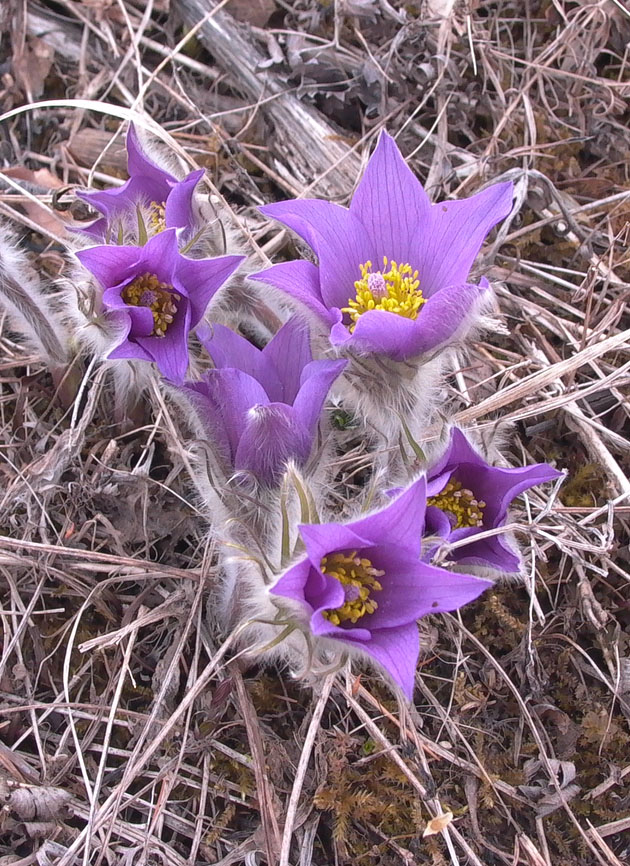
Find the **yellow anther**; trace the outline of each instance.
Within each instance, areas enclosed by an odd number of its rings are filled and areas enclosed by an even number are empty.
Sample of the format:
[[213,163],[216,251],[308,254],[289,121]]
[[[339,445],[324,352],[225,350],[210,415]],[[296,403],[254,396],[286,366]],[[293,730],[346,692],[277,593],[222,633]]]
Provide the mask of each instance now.
[[150,336],[164,336],[172,322],[177,311],[177,302],[181,300],[181,295],[173,291],[173,287],[166,283],[161,282],[155,274],[145,273],[131,282],[121,293],[122,301],[131,306],[143,306],[151,310],[154,322],[154,326]]
[[419,288],[418,271],[413,271],[409,264],[400,265],[384,257],[382,271],[372,271],[372,262],[368,261],[360,266],[361,279],[355,281],[356,297],[348,301],[349,306],[341,310],[348,314],[353,321],[348,328],[352,331],[357,321],[362,314],[370,310],[384,310],[411,319],[416,320],[422,305],[427,302]]
[[323,613],[324,617],[335,625],[339,625],[347,620],[354,624],[361,618],[367,614],[373,614],[378,606],[375,600],[370,597],[371,592],[377,592],[382,590],[382,586],[376,578],[381,577],[385,572],[374,568],[370,559],[359,557],[355,551],[350,553],[339,552],[323,558],[321,562],[321,568],[322,572],[336,578],[344,588],[346,599],[343,605],[336,609],[328,610]]
[[452,479],[438,495],[427,498],[427,504],[438,507],[439,509],[452,515],[456,521],[454,528],[483,527],[483,510],[487,504],[483,501],[476,499],[472,491],[462,487],[462,483]]
[[148,221],[152,234],[156,234],[166,229],[165,204],[164,202],[151,201],[149,209]]

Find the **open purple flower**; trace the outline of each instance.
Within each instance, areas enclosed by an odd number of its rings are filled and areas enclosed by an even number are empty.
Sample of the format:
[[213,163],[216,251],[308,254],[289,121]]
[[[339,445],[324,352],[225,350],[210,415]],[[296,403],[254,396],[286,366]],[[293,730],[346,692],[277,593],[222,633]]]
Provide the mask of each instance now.
[[486,234],[512,209],[512,183],[499,183],[465,200],[431,204],[425,191],[405,163],[392,137],[383,132],[348,209],[324,200],[292,200],[268,205],[260,209],[298,233],[312,248],[318,259],[318,266],[304,260],[280,264],[252,276],[271,285],[302,303],[329,329],[332,345],[347,346],[362,354],[377,353],[398,361],[420,356],[464,333],[488,290],[487,281],[475,286],[466,280]]
[[426,497],[426,482],[422,477],[384,509],[348,524],[301,525],[299,529],[306,548],[306,556],[284,573],[270,591],[274,595],[300,603],[313,635],[334,640],[347,648],[368,654],[386,670],[411,700],[419,648],[419,638],[416,620],[428,614],[454,610],[477,598],[492,583],[466,574],[454,573],[421,561],[421,535],[418,531],[424,520]]
[[313,361],[307,328],[292,318],[284,325],[262,351],[228,328],[218,325],[197,331],[216,368],[208,371],[200,382],[188,383],[185,388],[197,408],[202,423],[221,451],[229,469],[250,471],[260,482],[272,485],[277,482],[289,458],[303,466],[311,454],[322,408],[331,385],[345,367],[346,361]]
[[188,334],[200,321],[212,297],[243,260],[243,255],[200,260],[187,259],[178,252],[175,229],[168,229],[150,238],[144,246],[96,246],[78,252],[77,257],[103,286],[102,302],[107,318],[117,329],[119,341],[108,355],[110,359],[128,358],[154,361],[164,376],[175,383],[183,382],[188,365]]
[[203,169],[192,172],[181,181],[158,166],[144,154],[133,124],[130,124],[127,136],[128,168],[129,178],[122,186],[102,191],[78,191],[78,196],[105,216],[80,230],[100,241],[111,239],[123,244],[129,237],[128,227],[134,227],[131,234],[138,235],[138,207],[148,236],[167,228],[187,228],[193,225],[192,200],[195,188],[203,175]]
[[502,533],[475,541],[475,535],[504,525],[507,519],[508,509],[514,498],[535,485],[555,479],[561,475],[559,471],[545,463],[515,468],[496,467],[489,464],[473,447],[460,429],[452,428],[450,444],[442,456],[427,472],[428,493],[425,534],[438,536],[450,542],[470,538],[469,543],[452,551],[449,557],[460,564],[478,564],[492,567],[507,573],[518,572],[521,560]]

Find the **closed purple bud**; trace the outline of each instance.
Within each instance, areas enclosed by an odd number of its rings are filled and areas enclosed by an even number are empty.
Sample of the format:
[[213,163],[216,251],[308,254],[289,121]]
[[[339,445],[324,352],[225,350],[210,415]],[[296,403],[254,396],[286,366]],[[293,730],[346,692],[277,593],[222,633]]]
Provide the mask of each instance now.
[[295,319],[290,319],[264,348],[259,350],[244,338],[222,325],[204,326],[198,329],[198,335],[214,362],[215,368],[207,372],[200,382],[188,383],[185,387],[210,438],[217,444],[226,465],[233,470],[250,471],[262,484],[275,485],[279,480],[289,459],[303,466],[310,456],[315,440],[319,418],[330,387],[345,367],[346,361],[312,361],[307,329]]

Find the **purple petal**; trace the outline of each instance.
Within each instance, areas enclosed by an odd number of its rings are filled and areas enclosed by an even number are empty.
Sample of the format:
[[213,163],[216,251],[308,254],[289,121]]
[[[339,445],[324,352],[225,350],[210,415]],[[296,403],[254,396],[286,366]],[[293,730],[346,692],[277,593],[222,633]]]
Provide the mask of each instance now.
[[[475,541],[474,534],[470,532],[470,536],[463,533],[463,537],[471,537],[471,542],[450,552],[450,558],[459,564],[466,565],[476,565],[489,566],[507,574],[518,573],[522,565],[522,560],[519,554],[511,548],[509,543],[504,536],[498,535]],[[454,542],[460,539],[462,530],[455,530],[451,535],[449,540]],[[477,532],[484,530],[480,528]]]
[[281,384],[281,394],[274,399],[293,405],[298,392],[303,371],[312,360],[308,327],[295,316],[286,322],[264,348],[262,354],[266,361],[273,365],[276,372],[276,378]]
[[346,641],[359,641],[363,642],[371,640],[372,634],[369,629],[355,626],[337,626],[332,623],[323,615],[326,610],[334,610],[342,605],[346,597],[340,582],[325,575],[321,575],[328,582],[329,595],[322,593],[320,597],[321,603],[312,615],[310,623],[313,634],[320,636]]
[[[236,369],[207,370],[201,382],[208,399],[222,417],[222,423],[229,441],[233,461],[237,451],[241,435],[245,425],[248,411],[254,406],[265,405],[269,402],[263,387],[252,377]],[[201,388],[197,387],[197,392],[201,393]]]
[[353,333],[348,338],[335,327],[331,332],[331,341],[333,345],[347,342],[361,352],[374,352],[398,361],[403,361],[426,353],[464,333],[467,321],[472,321],[475,307],[483,291],[480,287],[469,284],[447,286],[432,296],[422,307],[416,320],[412,320],[387,311],[376,310],[363,313],[358,319]]
[[197,334],[202,344],[212,359],[215,367],[220,369],[229,367],[238,369],[257,380],[263,387],[270,401],[279,402],[282,398],[282,387],[275,369],[261,350],[256,347],[245,338],[226,327],[214,323],[210,326],[203,324],[197,328]]
[[134,211],[136,206],[140,201],[148,204],[154,201],[162,202],[168,191],[162,184],[156,186],[143,177],[132,177],[120,186],[104,190],[88,191],[77,191],[77,196],[88,203],[92,207],[104,214],[108,222],[123,211]]
[[323,322],[330,327],[340,318],[340,314],[331,313],[323,302],[321,297],[319,277],[319,269],[309,261],[294,261],[273,266],[265,270],[250,275],[250,279],[266,283],[291,297],[303,305]]
[[200,169],[189,174],[181,181],[176,183],[166,198],[165,215],[165,222],[167,227],[190,227],[193,222],[192,202],[195,188],[204,174],[204,170]]
[[[80,223],[71,226],[67,224],[66,230],[72,233],[82,233],[101,243],[104,241],[107,231],[108,223],[107,219],[103,217],[88,224]],[[77,196],[80,196],[77,191]]]
[[478,499],[485,501],[486,505],[483,510],[483,526],[478,528],[463,528],[455,530],[451,533],[450,540],[455,541],[471,536],[471,543],[453,551],[452,556],[459,563],[477,563],[484,562],[509,573],[519,571],[521,563],[520,555],[515,553],[506,537],[501,534],[474,542],[474,535],[487,529],[500,527],[506,522],[509,506],[516,497],[531,487],[558,478],[562,474],[546,464],[536,464],[531,466],[508,469],[488,466],[485,469],[473,464],[461,464],[453,471],[453,476],[462,482],[463,486],[470,488]]
[[131,359],[152,362],[153,358],[146,350],[134,341],[124,339],[121,343],[112,350],[106,357],[111,360],[126,359]]
[[535,485],[556,479],[562,474],[548,464],[536,464],[524,467],[508,468],[492,466],[485,459],[474,447],[463,431],[454,427],[451,431],[451,440],[444,454],[428,471],[431,487],[435,488],[437,479],[442,477],[445,485],[447,481],[446,472],[474,492],[476,499],[486,501],[484,512],[484,527],[497,526],[505,517],[510,504],[514,498]]
[[243,428],[234,461],[235,469],[251,471],[260,481],[271,485],[277,483],[285,468],[288,460],[295,459],[298,465],[303,465],[308,459],[312,446],[312,437],[307,429],[302,424],[293,407],[278,403],[251,406],[243,420]]
[[173,321],[169,326],[164,336],[142,336],[134,337],[135,342],[140,346],[150,355],[165,378],[177,385],[183,383],[189,363],[189,357],[187,336],[190,330],[190,304],[183,297]]
[[418,180],[408,167],[393,138],[383,131],[362,178],[354,194],[349,211],[362,222],[379,255],[373,264],[376,269],[380,268],[383,255],[399,263],[408,263],[417,268],[416,237],[420,226],[426,226],[431,208],[428,197]]
[[323,573],[317,569],[311,567],[308,581],[305,587],[305,599],[313,613],[311,617],[311,628],[314,634],[323,634],[328,631],[337,629],[322,615],[323,611],[335,609],[343,605],[345,598],[345,592],[340,582],[335,578]]
[[[245,256],[227,256],[210,259],[193,260],[179,255],[177,269],[173,276],[172,283],[177,290],[182,292],[190,298],[191,312],[190,328],[195,327],[202,318],[210,301],[217,291],[236,270],[244,260]],[[164,231],[158,237],[168,232]]]
[[483,469],[473,464],[462,464],[453,470],[453,476],[462,481],[463,486],[473,490],[476,498],[484,500],[487,504],[483,514],[493,525],[504,518],[512,501],[523,492],[538,484],[557,479],[562,473],[547,464],[536,464],[523,467],[509,468],[487,466]]
[[436,476],[432,469],[427,478],[427,497],[437,496],[444,488],[448,483],[452,474],[452,469],[449,469]]
[[[307,606],[305,589],[312,567],[309,559],[302,559],[286,571],[269,590],[272,595],[276,595],[288,598],[301,603]],[[309,604],[309,614],[311,613]]]
[[336,523],[326,524],[303,524],[298,527],[306,548],[307,555],[313,566],[317,569],[321,569],[321,561],[324,556],[338,551],[353,550],[359,550],[372,547],[372,542],[354,532],[352,527]]
[[388,545],[399,547],[407,553],[419,557],[424,524],[424,517],[426,505],[426,478],[421,477],[411,485],[389,505],[367,517],[349,524],[353,530],[361,536],[369,539],[372,545],[378,545],[385,540]]
[[348,361],[341,360],[337,361],[311,361],[302,372],[301,379],[302,383],[294,402],[295,410],[305,428],[313,433],[322,411],[323,406],[331,386],[346,367]]
[[396,627],[430,614],[454,610],[477,598],[481,593],[491,586],[493,582],[465,574],[451,572],[410,557],[396,556],[391,549],[386,559],[379,550],[374,554],[371,550],[368,555],[374,566],[386,572],[379,580],[383,589],[372,594],[379,607],[371,616],[366,616],[359,622],[371,630]]
[[493,226],[509,215],[512,205],[513,184],[508,182],[496,184],[469,198],[457,201],[440,202],[432,206],[427,218],[418,224],[416,237],[413,243],[418,252],[418,257],[411,263],[419,270],[421,290],[427,297],[446,286],[464,283],[485,238]]
[[[450,433],[450,440],[442,456],[429,469],[427,473],[430,482],[446,472],[452,472],[453,467],[461,463],[476,463],[480,465],[489,465],[472,445],[463,431],[456,427],[452,427]],[[449,479],[445,479],[445,485]]]
[[103,245],[89,248],[80,251],[75,254],[82,265],[88,269],[105,288],[120,284],[137,275],[137,268],[141,254],[141,247]]
[[141,176],[148,181],[158,197],[151,199],[160,202],[165,202],[172,186],[177,183],[177,179],[173,175],[159,167],[146,156],[139,140],[134,124],[130,124],[127,135],[126,144],[128,156],[128,172],[130,176]]
[[175,287],[176,291],[188,298],[188,291],[185,285],[177,278],[181,270],[181,265],[188,260],[179,254],[177,239],[177,230],[173,228],[164,230],[149,238],[146,244],[139,248],[140,252],[137,268],[137,275],[148,273],[156,275],[160,281]]
[[341,629],[328,621],[323,615],[323,611],[340,607],[344,603],[345,593],[339,581],[314,568],[308,559],[303,559],[285,573],[269,591],[273,594],[292,599],[304,605],[305,609],[311,616],[311,629],[314,634],[334,636],[350,632],[355,639],[366,640],[370,638],[370,632],[365,629]]
[[148,355],[144,349],[128,339],[129,333],[132,325],[132,321],[127,308],[109,311],[107,316],[108,324],[116,327],[118,332],[116,336],[119,341],[117,345],[111,350],[107,356],[108,359],[134,359],[152,362],[152,358]]
[[452,524],[446,513],[436,506],[428,505],[426,511],[426,521],[424,535],[434,535],[440,538],[446,539],[450,537],[452,533]]
[[456,480],[472,491],[476,499],[484,501],[482,526],[454,529],[446,536],[451,543],[470,537],[470,543],[453,551],[451,555],[455,561],[463,563],[486,563],[507,572],[517,571],[520,567],[520,558],[503,535],[499,535],[475,541],[475,536],[485,530],[502,526],[506,520],[510,504],[516,496],[533,486],[559,477],[560,473],[548,464],[536,464],[532,466],[509,468],[491,466],[476,450],[461,430],[453,427],[449,445],[443,455],[429,471],[430,487],[436,496],[450,479]]
[[114,287],[105,291],[103,297],[103,304],[108,311],[116,311],[123,313],[128,323],[128,335],[132,338],[149,336],[153,330],[154,326],[154,319],[151,310],[147,307],[127,305],[120,296],[120,287]]
[[195,408],[200,421],[213,445],[222,455],[227,465],[226,472],[231,471],[233,464],[233,450],[228,433],[226,416],[224,410],[225,399],[217,382],[210,386],[204,381],[186,383],[182,388]]
[[366,642],[359,642],[347,638],[343,640],[355,649],[368,654],[385,670],[400,687],[408,700],[412,701],[415,679],[415,674],[419,653],[419,636],[417,624],[414,622],[407,625],[391,629],[384,629],[373,632],[370,640]]
[[359,265],[384,254],[370,239],[363,224],[346,209],[329,201],[312,199],[287,201],[261,207],[262,212],[279,220],[302,236],[316,253],[319,263],[321,297],[326,307],[344,307],[355,294],[354,282],[361,277]]

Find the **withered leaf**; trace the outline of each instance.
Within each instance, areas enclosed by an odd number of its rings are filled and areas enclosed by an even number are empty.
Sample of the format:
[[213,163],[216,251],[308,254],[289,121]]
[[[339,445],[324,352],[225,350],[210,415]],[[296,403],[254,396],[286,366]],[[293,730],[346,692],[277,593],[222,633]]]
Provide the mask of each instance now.
[[437,834],[443,831],[453,820],[453,814],[450,810],[431,819],[427,824],[423,832],[423,838]]
[[537,803],[537,812],[540,817],[546,816],[560,808],[578,794],[581,787],[575,784],[569,784],[560,791],[556,790],[543,796]]
[[9,793],[6,799],[7,806],[16,817],[25,822],[55,822],[63,820],[72,814],[72,810],[69,805],[72,795],[67,791],[51,786],[43,786],[39,787],[23,785],[9,786]]

